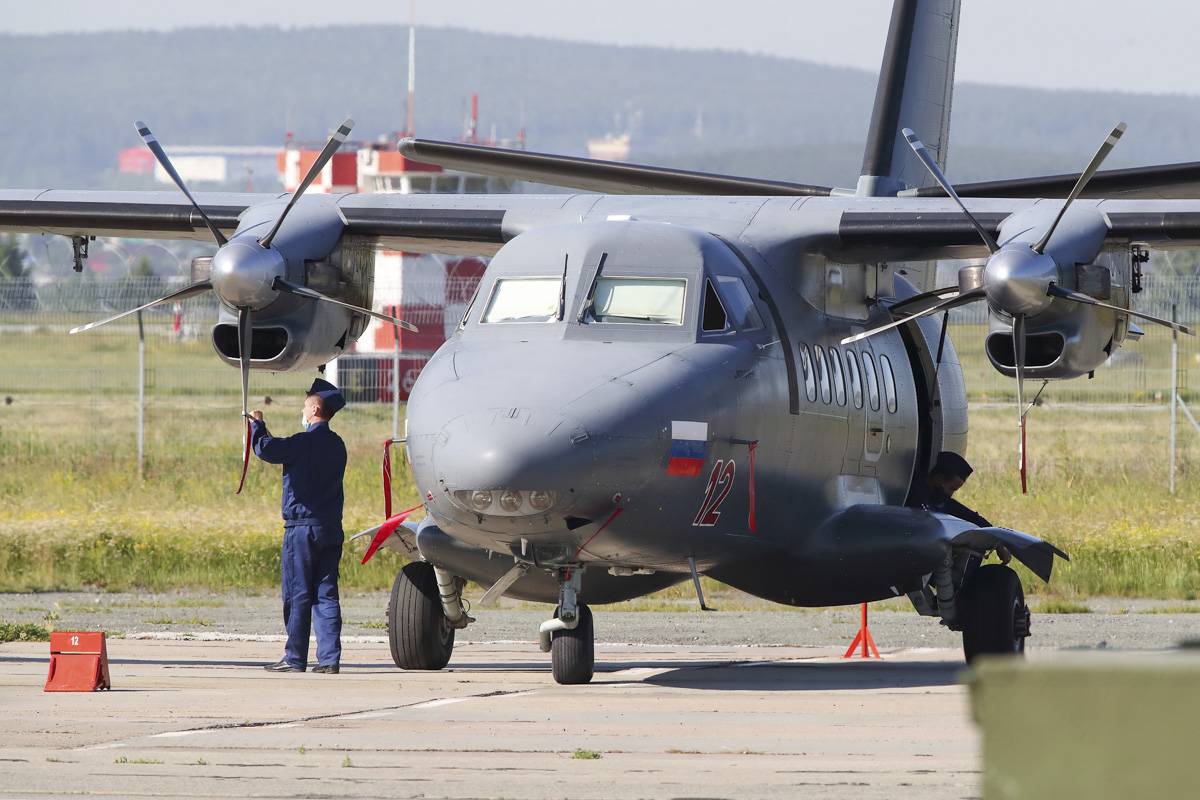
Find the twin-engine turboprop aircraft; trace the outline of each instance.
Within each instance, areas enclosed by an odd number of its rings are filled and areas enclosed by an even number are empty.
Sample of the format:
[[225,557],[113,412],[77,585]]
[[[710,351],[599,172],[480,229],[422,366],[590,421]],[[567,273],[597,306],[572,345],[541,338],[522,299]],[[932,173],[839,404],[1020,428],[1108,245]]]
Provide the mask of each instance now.
[[[1124,130],[1116,127],[1083,173],[955,187],[944,175],[959,9],[958,0],[895,0],[861,177],[850,190],[416,140],[401,144],[407,155],[444,166],[599,192],[595,194],[473,196],[393,195],[300,196],[349,130],[348,120],[295,195],[189,194],[144,124],[141,133],[185,194],[124,192],[0,191],[0,229],[68,235],[81,254],[90,235],[216,239],[211,278],[157,302],[212,289],[222,302],[212,341],[221,359],[241,366],[244,398],[250,369],[311,369],[339,355],[362,331],[370,306],[375,248],[494,256],[458,329],[422,371],[409,400],[406,450],[428,516],[410,527],[398,516],[368,534],[415,559],[399,571],[389,605],[389,635],[398,667],[438,670],[450,659],[455,630],[471,623],[460,594],[466,579],[488,586],[486,600],[504,595],[556,604],[539,634],[560,683],[587,682],[593,674],[592,606],[632,598],[702,574],[777,603],[813,606],[856,603],[907,594],[917,611],[963,632],[966,654],[1022,651],[1031,625],[1019,578],[1007,565],[976,563],[1001,544],[1046,581],[1059,550],[1029,534],[1002,528],[978,528],[955,517],[905,505],[941,450],[966,452],[967,412],[962,371],[946,332],[946,311],[967,302],[987,302],[991,321],[986,351],[995,368],[1017,380],[1085,376],[1139,331],[1134,318],[1170,325],[1130,309],[1146,248],[1200,245],[1200,203],[1197,197],[1200,164],[1102,172],[1097,168]],[[957,286],[933,287],[929,259],[979,259],[959,272]],[[1023,462],[1025,403],[1022,391],[1017,413]]]

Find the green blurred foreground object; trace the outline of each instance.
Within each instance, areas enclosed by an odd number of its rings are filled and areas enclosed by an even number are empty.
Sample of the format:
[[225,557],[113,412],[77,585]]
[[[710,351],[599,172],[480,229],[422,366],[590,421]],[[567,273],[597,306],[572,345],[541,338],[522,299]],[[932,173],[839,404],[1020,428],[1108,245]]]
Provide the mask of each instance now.
[[1007,800],[1011,798],[1088,798],[1092,800],[1196,796],[1195,758],[1197,721],[1200,717],[1200,649],[1154,655],[1083,654],[1050,662],[982,658],[970,682],[974,717],[983,734],[983,795],[986,800]]
[[13,623],[5,621],[0,621],[0,643],[18,641],[49,641],[49,632],[45,627],[30,623]]

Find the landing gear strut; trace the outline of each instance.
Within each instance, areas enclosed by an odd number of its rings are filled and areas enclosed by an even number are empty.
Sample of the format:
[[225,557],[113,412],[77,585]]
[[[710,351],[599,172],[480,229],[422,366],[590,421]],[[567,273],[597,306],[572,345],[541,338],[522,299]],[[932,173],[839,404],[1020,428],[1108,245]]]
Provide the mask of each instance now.
[[594,633],[592,613],[587,605],[578,602],[578,594],[581,587],[582,570],[577,568],[563,568],[559,573],[560,599],[554,618],[543,623],[539,629],[541,650],[551,652],[553,677],[558,684],[584,684],[590,682],[594,673]]
[[997,654],[1024,655],[1026,640],[1030,634],[1030,611],[1025,602],[1020,579],[1014,570],[1002,564],[990,564],[979,567],[964,588],[960,602],[964,652],[967,662],[971,663],[977,656]]

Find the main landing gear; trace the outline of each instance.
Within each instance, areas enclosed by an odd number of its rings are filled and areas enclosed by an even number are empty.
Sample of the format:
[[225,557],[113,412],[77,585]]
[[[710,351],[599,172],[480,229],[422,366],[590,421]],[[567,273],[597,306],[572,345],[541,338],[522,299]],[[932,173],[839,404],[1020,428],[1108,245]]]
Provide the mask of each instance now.
[[465,581],[419,560],[405,565],[398,574],[393,585],[387,611],[389,641],[392,657],[397,667],[408,670],[440,670],[446,666],[452,653],[456,629],[464,627],[472,621],[463,608],[461,593]]
[[1026,640],[1030,634],[1030,611],[1025,601],[1020,580],[1015,571],[1003,564],[990,564],[977,568],[966,583],[957,600],[963,635],[963,648],[967,662],[971,664],[977,656],[996,654],[1024,655]]

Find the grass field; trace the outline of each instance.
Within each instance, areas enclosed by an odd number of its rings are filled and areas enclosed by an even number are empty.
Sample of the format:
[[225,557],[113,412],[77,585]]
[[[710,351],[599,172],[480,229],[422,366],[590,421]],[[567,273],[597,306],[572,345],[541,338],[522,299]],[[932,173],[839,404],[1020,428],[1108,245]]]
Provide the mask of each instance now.
[[[236,371],[218,364],[205,343],[150,347],[145,480],[137,479],[134,459],[133,342],[105,336],[83,344],[60,335],[0,337],[0,395],[13,401],[0,406],[0,591],[68,589],[86,586],[104,589],[199,587],[268,590],[278,585],[278,469],[253,461],[244,495],[233,496],[241,456]],[[962,498],[995,522],[1042,535],[1069,550],[1073,562],[1059,567],[1050,591],[1026,574],[1029,591],[1066,599],[1105,595],[1186,599],[1200,595],[1200,438],[1181,421],[1178,494],[1167,493],[1167,411],[1163,405],[1131,407],[1108,402],[1129,394],[1128,385],[1118,391],[1111,374],[1098,374],[1097,380],[1071,383],[1105,405],[1063,405],[1059,386],[1030,418],[1031,495],[1021,497],[1016,482],[1015,411],[988,392],[973,392],[969,456],[978,469]],[[345,526],[349,532],[369,526],[380,518],[379,467],[381,444],[391,431],[391,410],[387,405],[354,405],[342,414],[337,427],[350,449]],[[298,426],[299,395],[308,375],[252,375],[256,406],[269,393],[275,401],[264,409],[276,432],[291,432]],[[398,565],[389,553],[362,567],[348,550],[342,574],[347,589],[382,589],[389,586]],[[982,360],[980,330],[955,331],[967,373],[990,386],[990,368]],[[1167,337],[1147,338],[1137,349],[1150,364],[1161,364]],[[404,473],[396,479],[398,508],[416,503],[415,489]],[[668,590],[655,602],[686,604],[690,586]],[[1142,389],[1151,400],[1160,389],[1152,381]]]

